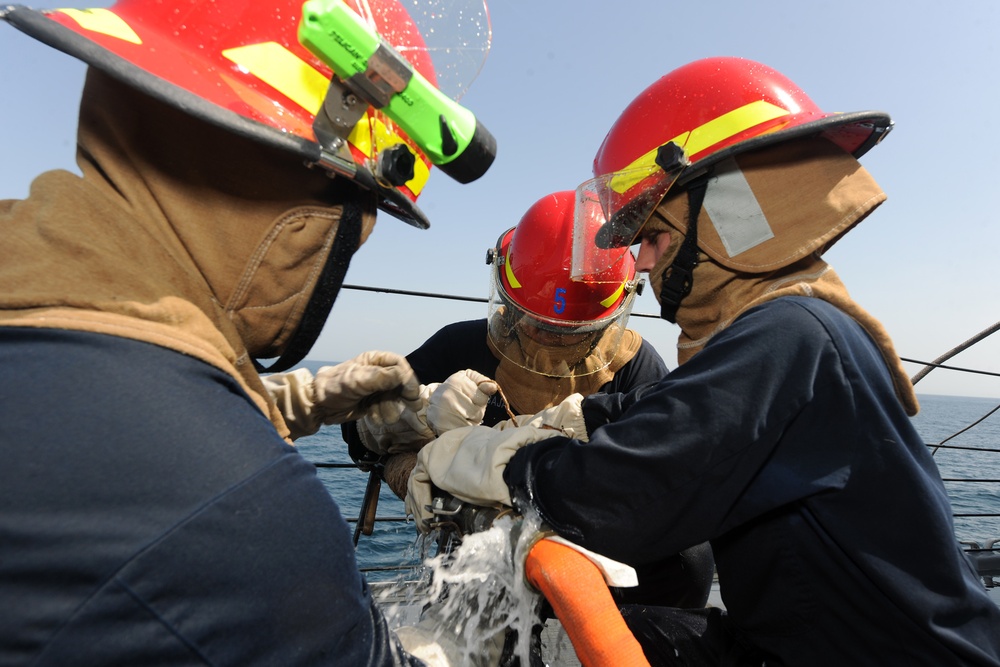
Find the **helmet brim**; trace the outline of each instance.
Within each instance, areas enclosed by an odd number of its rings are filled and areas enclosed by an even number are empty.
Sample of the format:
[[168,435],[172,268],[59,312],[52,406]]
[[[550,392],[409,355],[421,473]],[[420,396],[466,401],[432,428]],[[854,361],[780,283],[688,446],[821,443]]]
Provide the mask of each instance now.
[[786,129],[779,129],[737,143],[717,151],[706,157],[694,160],[680,176],[674,186],[682,188],[693,180],[706,173],[716,164],[739,154],[759,150],[775,144],[817,135],[825,137],[856,158],[860,158],[884,139],[894,126],[889,114],[879,111],[860,111],[829,114],[823,118]]
[[[232,111],[158,75],[138,65],[125,56],[76,32],[47,16],[45,12],[13,4],[4,10],[0,17],[25,34],[104,72],[130,86],[148,95],[195,117],[249,139],[296,155],[310,165],[322,163],[322,153],[318,144],[294,133],[280,130]],[[378,198],[378,208],[411,225],[423,229],[429,228],[429,221],[417,205],[396,189],[383,186],[367,170],[359,169],[351,178],[362,187],[375,193]],[[158,58],[170,60],[173,49],[177,58],[183,57],[181,51],[168,44],[160,44]],[[227,80],[227,87],[240,87],[239,81]]]

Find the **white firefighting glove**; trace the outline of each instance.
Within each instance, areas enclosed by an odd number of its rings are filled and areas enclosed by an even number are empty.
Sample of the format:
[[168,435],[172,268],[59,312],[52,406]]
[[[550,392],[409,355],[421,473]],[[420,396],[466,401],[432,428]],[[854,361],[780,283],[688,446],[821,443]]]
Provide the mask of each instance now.
[[[469,426],[448,431],[422,448],[418,453],[417,462],[408,481],[405,505],[407,514],[413,515],[421,532],[427,532],[434,515],[428,508],[432,501],[432,485],[463,501],[482,506],[512,505],[508,488],[503,479],[503,472],[510,459],[519,448],[527,444],[559,435],[586,438],[581,407],[583,396],[575,393],[560,404],[529,418],[518,427],[506,421],[504,428],[491,428],[483,426]],[[561,422],[556,425],[546,421]]]
[[361,440],[365,447],[381,456],[419,450],[422,446],[437,437],[428,425],[426,413],[430,396],[439,385],[435,383],[430,385],[420,385],[418,400],[409,402],[399,401],[399,418],[393,423],[387,423],[383,420],[366,415],[357,421],[357,429]]
[[391,352],[369,351],[341,364],[321,368],[314,377],[306,368],[263,377],[264,384],[275,401],[292,433],[292,439],[316,433],[323,424],[335,424],[357,419],[366,414],[382,423],[393,423],[400,418],[400,405],[419,399],[419,383],[415,374],[404,357]]
[[363,444],[370,450],[380,455],[417,451],[425,444],[446,430],[480,423],[490,397],[498,390],[496,383],[480,373],[470,369],[454,373],[445,382],[421,385],[419,399],[406,404],[399,402],[400,417],[395,423],[389,423],[367,416],[358,421],[357,428]]
[[468,369],[454,373],[450,376],[434,390],[430,397],[427,409],[427,423],[437,436],[453,429],[482,423],[489,400],[498,390],[497,382],[474,370]]
[[523,415],[497,423],[493,428],[499,430],[521,426],[532,426],[556,429],[566,436],[586,442],[589,440],[582,408],[583,395],[577,393],[569,396],[557,405],[545,409],[533,415]]

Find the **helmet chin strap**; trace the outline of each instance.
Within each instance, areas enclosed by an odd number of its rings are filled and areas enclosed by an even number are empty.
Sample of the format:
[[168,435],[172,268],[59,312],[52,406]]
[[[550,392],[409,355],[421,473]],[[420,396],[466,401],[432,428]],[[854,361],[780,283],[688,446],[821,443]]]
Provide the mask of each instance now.
[[687,188],[688,202],[688,228],[681,246],[673,262],[665,270],[665,276],[660,291],[661,318],[676,324],[676,314],[682,300],[690,293],[693,283],[693,271],[698,262],[697,222],[707,189],[708,175],[706,174],[692,182]]

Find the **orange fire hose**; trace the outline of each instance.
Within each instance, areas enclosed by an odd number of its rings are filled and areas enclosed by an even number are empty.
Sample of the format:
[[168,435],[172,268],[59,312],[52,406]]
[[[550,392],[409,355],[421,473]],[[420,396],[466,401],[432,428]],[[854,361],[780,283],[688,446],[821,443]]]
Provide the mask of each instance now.
[[641,648],[625,623],[598,568],[582,554],[566,546],[543,538],[531,548],[525,562],[525,574],[528,581],[546,597],[567,633],[580,660],[584,667],[650,667]]

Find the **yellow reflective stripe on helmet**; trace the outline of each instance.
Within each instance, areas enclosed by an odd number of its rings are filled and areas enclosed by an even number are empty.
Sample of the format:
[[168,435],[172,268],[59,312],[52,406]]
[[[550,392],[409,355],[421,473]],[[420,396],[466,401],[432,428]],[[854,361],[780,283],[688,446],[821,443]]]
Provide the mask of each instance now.
[[371,138],[371,133],[370,118],[368,114],[364,114],[359,120],[352,129],[347,138],[348,142],[359,150],[365,155],[370,157],[373,153],[373,148]]
[[733,110],[692,130],[686,144],[680,144],[684,148],[688,155],[694,155],[711,146],[759,124],[790,114],[788,110],[777,106],[763,100],[759,100]]
[[260,79],[283,94],[314,115],[320,110],[330,81],[314,68],[280,44],[273,41],[234,48],[222,51],[222,55],[244,70]]
[[135,44],[142,44],[142,40],[128,24],[120,17],[107,9],[96,8],[92,9],[57,9],[62,13],[73,19],[84,29],[120,39]]
[[521,288],[522,286],[516,278],[513,273],[511,266],[510,257],[510,253],[505,257],[504,266],[505,274],[511,287],[514,288]]
[[610,308],[619,298],[625,289],[626,284],[623,282],[614,293],[600,302],[601,305],[606,308]]
[[[352,130],[348,137],[348,141],[365,155],[371,157],[376,151],[380,152],[395,144],[403,144],[414,154],[412,147],[403,140],[401,136],[385,123],[383,114],[376,112],[374,120],[375,131],[371,131],[369,118],[367,114],[361,118]],[[414,175],[412,179],[406,182],[406,186],[415,196],[419,195],[429,178],[430,170],[422,157],[418,154],[414,162]],[[372,143],[374,137],[374,148]]]
[[[759,124],[790,114],[792,112],[762,100],[758,100],[728,112],[672,139],[673,142],[684,148],[687,155],[694,155],[707,148]],[[655,161],[659,145],[647,153],[641,156],[625,168],[612,176],[610,183],[611,189],[620,194],[625,192],[637,183],[650,175],[656,167]]]
[[[325,76],[282,45],[275,42],[266,42],[223,50],[222,55],[250,74],[262,80],[315,116],[321,108],[330,82]],[[376,118],[374,134],[367,113],[357,123],[347,138],[348,142],[366,156],[371,157],[374,153],[397,143],[406,143],[380,119]],[[415,196],[420,194],[429,177],[429,169],[422,159],[417,158],[414,167],[414,177],[405,184]],[[371,145],[373,133],[375,138],[375,146]]]

